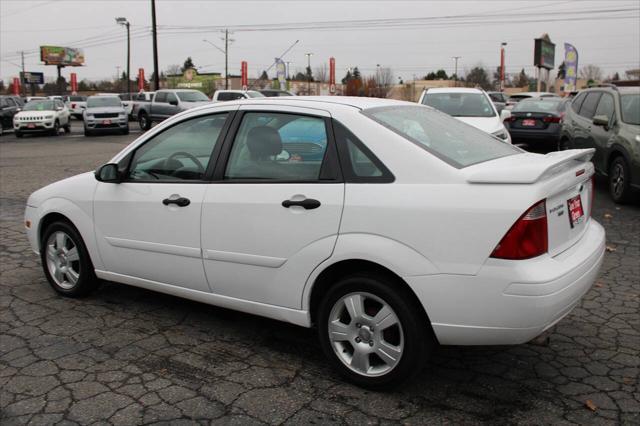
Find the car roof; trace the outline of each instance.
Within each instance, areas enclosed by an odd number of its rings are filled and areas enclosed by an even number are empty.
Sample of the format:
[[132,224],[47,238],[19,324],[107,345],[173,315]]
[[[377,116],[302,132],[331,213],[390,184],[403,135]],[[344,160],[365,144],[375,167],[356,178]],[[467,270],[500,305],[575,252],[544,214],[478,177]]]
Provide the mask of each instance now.
[[429,93],[483,93],[483,90],[478,89],[474,88],[425,88],[425,90]]
[[362,110],[377,107],[406,105],[404,106],[421,106],[413,102],[402,101],[390,99],[360,97],[338,96],[284,96],[282,97],[265,97],[230,101],[218,103],[213,103],[198,108],[199,110],[237,104],[238,105],[262,105],[274,103],[282,105],[307,108],[326,109],[330,109],[336,106],[344,106]]

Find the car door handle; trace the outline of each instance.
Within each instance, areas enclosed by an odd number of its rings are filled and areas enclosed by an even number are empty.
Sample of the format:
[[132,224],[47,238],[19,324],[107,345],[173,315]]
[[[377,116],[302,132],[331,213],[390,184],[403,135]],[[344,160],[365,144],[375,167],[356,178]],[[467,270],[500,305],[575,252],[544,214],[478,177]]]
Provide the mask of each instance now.
[[187,198],[181,197],[178,198],[167,198],[162,201],[163,204],[166,205],[174,204],[180,207],[185,207],[189,205],[191,201]]
[[320,201],[313,199],[305,199],[300,201],[284,200],[281,205],[286,208],[289,208],[293,206],[299,206],[305,209],[309,210],[318,208],[321,204]]

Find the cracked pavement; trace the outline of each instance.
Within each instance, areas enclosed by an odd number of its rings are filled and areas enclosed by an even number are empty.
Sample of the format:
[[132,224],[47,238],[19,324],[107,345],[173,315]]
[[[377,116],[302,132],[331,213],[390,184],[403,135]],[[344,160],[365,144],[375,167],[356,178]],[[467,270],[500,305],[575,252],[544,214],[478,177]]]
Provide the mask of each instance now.
[[0,138],[0,421],[2,425],[25,424],[364,424],[483,424],[640,424],[639,356],[640,344],[640,203],[630,206],[615,206],[608,197],[604,182],[598,181],[594,217],[606,227],[608,249],[598,281],[576,309],[553,329],[547,345],[529,344],[510,347],[438,347],[425,370],[397,391],[382,393],[366,391],[345,383],[326,365],[314,331],[114,283],[105,283],[89,297],[77,300],[60,297],[48,286],[38,258],[31,252],[22,225],[24,204],[30,192],[50,182],[94,168],[106,161],[136,136],[77,137],[77,123],[73,135],[55,138],[35,137],[17,141],[11,134]]

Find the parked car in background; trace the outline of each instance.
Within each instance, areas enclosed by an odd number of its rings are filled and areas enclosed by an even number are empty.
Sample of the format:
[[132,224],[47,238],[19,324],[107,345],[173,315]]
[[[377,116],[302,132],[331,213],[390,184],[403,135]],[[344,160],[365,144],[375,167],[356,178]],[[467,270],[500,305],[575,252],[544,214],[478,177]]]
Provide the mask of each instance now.
[[16,100],[13,96],[0,96],[0,135],[6,130],[13,129],[13,119],[14,115],[20,111],[22,107]]
[[549,97],[545,98],[528,98],[521,101],[516,104],[511,111],[509,118],[505,119],[504,123],[511,136],[513,143],[526,143],[531,146],[535,146],[556,149],[560,138],[562,123],[568,100],[557,97]]
[[555,97],[559,97],[558,95],[550,92],[519,92],[521,93],[516,93],[509,96],[507,100],[505,108],[510,109],[520,101],[525,99],[532,98],[540,98]]
[[131,119],[138,121],[138,110],[141,104],[145,104],[151,102],[155,93],[156,92],[148,92],[142,91],[144,92],[139,92],[133,95],[132,100],[133,98],[133,103],[131,113]]
[[505,107],[508,99],[508,94],[507,96],[504,92],[492,91],[487,92],[487,93],[491,100],[494,104],[499,115],[501,112]]
[[454,117],[465,123],[484,131],[505,141],[511,143],[511,138],[502,121],[494,105],[485,91],[473,88],[433,88],[431,89],[425,89],[421,95],[419,103],[430,106]]
[[266,97],[277,97],[290,96],[294,96],[296,95],[286,90],[272,89],[266,89],[258,91]]
[[212,100],[213,102],[222,101],[228,101],[240,99],[260,98],[266,96],[258,91],[252,90],[242,91],[244,90],[217,90],[214,94]]
[[70,112],[73,118],[82,119],[84,110],[86,108],[87,100],[86,96],[71,95],[65,97],[65,103]]
[[210,103],[211,102],[205,94],[197,90],[187,89],[164,89],[156,91],[151,102],[138,104],[136,113],[139,125],[142,130],[146,130],[150,129],[153,122],[160,122],[174,115],[186,110]]
[[133,99],[136,94],[137,93],[121,93],[117,95],[121,100],[124,107],[128,117],[132,116],[133,103]]
[[[86,295],[105,279],[309,327],[316,326],[319,342],[330,364],[350,381],[369,388],[388,388],[418,374],[436,345],[502,345],[527,343],[568,315],[595,281],[605,253],[605,231],[591,216],[593,166],[589,161],[594,150],[577,150],[544,155],[528,153],[431,108],[390,99],[331,97],[297,97],[271,102],[252,100],[213,104],[177,115],[137,139],[99,169],[53,183],[29,195],[24,216],[29,246],[40,256],[43,273],[55,292],[72,298]],[[324,132],[321,160],[288,158],[281,130],[299,120],[315,122]],[[289,127],[288,138],[305,140],[307,125]]]
[[579,148],[595,148],[595,154],[592,160],[597,172],[607,177],[609,184],[609,191],[613,200],[618,203],[623,203],[631,200],[640,188],[640,87],[613,87],[593,88],[581,91],[572,101],[564,118],[559,146],[560,150]]
[[30,101],[24,106],[21,111],[14,115],[13,120],[13,127],[15,136],[21,138],[24,134],[43,133],[48,133],[55,136],[59,135],[60,128],[63,128],[66,134],[70,132],[70,112],[61,100],[57,99],[45,99]]
[[113,132],[118,132],[124,134],[129,134],[128,116],[121,100],[117,95],[108,96],[104,95],[98,96],[90,96],[87,100],[87,106],[84,112],[83,118],[84,122],[84,136],[90,136],[96,133]]
[[23,99],[23,104],[36,100],[45,100],[49,99],[47,97],[39,96],[28,96]]

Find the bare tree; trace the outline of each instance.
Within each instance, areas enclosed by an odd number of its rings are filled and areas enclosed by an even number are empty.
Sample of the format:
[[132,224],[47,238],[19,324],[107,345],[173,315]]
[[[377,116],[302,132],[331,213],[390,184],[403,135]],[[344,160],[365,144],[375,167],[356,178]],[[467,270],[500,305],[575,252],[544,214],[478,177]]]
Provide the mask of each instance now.
[[176,64],[174,64],[167,67],[166,72],[167,75],[178,75],[182,74],[182,70],[180,65]]
[[602,80],[602,71],[600,67],[596,65],[592,64],[588,64],[580,69],[579,74],[581,78],[588,80],[598,81]]
[[390,67],[382,67],[378,69],[377,81],[378,85],[379,97],[386,97],[391,88],[394,83],[394,73]]
[[323,64],[315,68],[314,76],[316,81],[323,82],[328,82],[328,68],[326,63],[323,63]]

